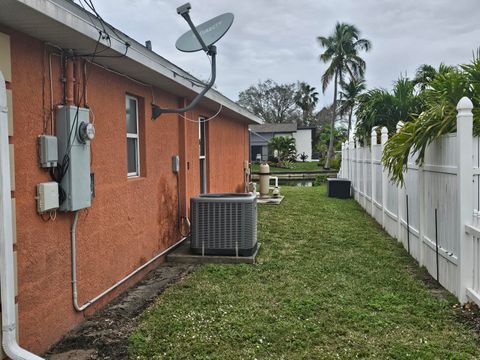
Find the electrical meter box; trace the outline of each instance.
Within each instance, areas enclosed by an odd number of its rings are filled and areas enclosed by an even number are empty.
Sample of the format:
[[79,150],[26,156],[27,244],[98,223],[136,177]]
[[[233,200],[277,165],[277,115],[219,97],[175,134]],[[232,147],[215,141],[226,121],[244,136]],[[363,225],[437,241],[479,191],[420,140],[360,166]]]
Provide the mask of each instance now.
[[76,211],[81,209],[90,207],[92,198],[91,187],[91,180],[90,161],[91,157],[90,148],[90,142],[94,136],[94,129],[89,120],[89,109],[72,106],[62,106],[57,109],[56,118],[56,127],[58,143],[58,164],[64,175],[60,182],[60,187],[59,191],[64,199],[60,206],[60,210],[65,211]]

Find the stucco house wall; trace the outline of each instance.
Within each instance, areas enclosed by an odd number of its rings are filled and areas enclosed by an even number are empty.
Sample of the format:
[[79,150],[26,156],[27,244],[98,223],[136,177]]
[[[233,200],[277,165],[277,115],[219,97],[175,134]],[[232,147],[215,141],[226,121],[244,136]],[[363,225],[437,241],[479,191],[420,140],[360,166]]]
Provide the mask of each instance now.
[[[306,161],[311,161],[312,159],[312,130],[310,129],[301,129],[299,127],[295,133],[293,133],[293,139],[294,137],[296,143],[297,155],[299,155],[303,153],[305,153],[308,157]],[[298,159],[300,159],[299,156]]]
[[[312,145],[314,128],[299,128],[296,124],[286,123],[280,124],[266,124],[250,126],[250,132],[251,160],[253,161],[257,160],[256,155],[261,149],[262,161],[268,160],[268,142],[274,137],[284,136],[291,137],[295,139],[297,154],[298,155],[304,152],[308,155],[307,161],[312,161]],[[297,160],[301,160],[298,156]]]
[[[91,143],[92,153],[91,171],[95,174],[95,196],[91,208],[81,211],[77,231],[78,288],[80,304],[90,300],[132,271],[181,238],[177,225],[177,181],[171,165],[171,155],[181,155],[180,190],[183,216],[188,214],[189,198],[200,193],[198,123],[189,120],[212,116],[214,111],[202,105],[180,116],[176,114],[164,114],[155,121],[151,120],[151,103],[154,99],[165,107],[178,107],[188,101],[172,92],[144,86],[133,80],[78,59],[75,88],[80,92],[86,81],[81,70],[85,65],[88,76],[88,106],[94,115],[96,137]],[[63,90],[61,60],[54,50],[43,42],[0,23],[1,37],[8,40],[2,46],[2,55],[8,47],[12,75],[6,82],[12,101],[9,110],[13,115],[10,138],[13,166],[12,198],[16,220],[17,292],[20,344],[32,352],[42,353],[66,332],[141,278],[162,261],[163,257],[133,277],[83,313],[76,312],[72,306],[70,229],[73,214],[58,212],[55,220],[45,220],[37,213],[35,196],[37,183],[52,181],[49,174],[38,166],[37,135],[50,133],[51,104],[57,105],[63,102]],[[207,188],[209,192],[223,192],[244,191],[243,161],[249,157],[248,136],[248,122],[222,112],[207,124]],[[127,178],[125,95],[135,96],[139,101],[141,175],[136,178]],[[52,88],[50,92],[49,62],[51,58]],[[5,71],[5,66],[0,62],[0,71]],[[80,105],[85,106],[85,97]]]

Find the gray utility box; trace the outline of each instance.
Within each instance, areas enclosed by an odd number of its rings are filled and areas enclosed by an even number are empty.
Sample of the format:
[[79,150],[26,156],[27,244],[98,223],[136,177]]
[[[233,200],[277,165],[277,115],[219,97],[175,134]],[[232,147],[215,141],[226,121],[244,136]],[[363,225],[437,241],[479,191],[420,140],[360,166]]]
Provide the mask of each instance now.
[[58,160],[59,166],[65,165],[66,153],[69,158],[69,164],[66,172],[60,184],[65,194],[65,199],[60,206],[60,210],[65,211],[76,211],[81,209],[90,207],[91,203],[90,148],[90,140],[83,141],[80,135],[80,130],[83,123],[89,124],[89,110],[85,108],[79,108],[75,106],[62,106],[57,109],[56,120],[56,128],[58,143]]
[[44,135],[40,135],[39,138],[39,148],[40,166],[43,168],[47,168],[56,167],[58,162],[58,144],[56,136]]
[[224,255],[251,256],[255,251],[257,247],[257,200],[256,195],[240,193],[224,193],[222,194],[206,194],[191,199],[191,205],[190,209],[192,222],[191,227],[191,252],[204,255]]
[[338,178],[328,178],[327,181],[327,191],[328,197],[332,197],[337,198],[346,199],[351,197],[351,184],[350,180],[346,179]]

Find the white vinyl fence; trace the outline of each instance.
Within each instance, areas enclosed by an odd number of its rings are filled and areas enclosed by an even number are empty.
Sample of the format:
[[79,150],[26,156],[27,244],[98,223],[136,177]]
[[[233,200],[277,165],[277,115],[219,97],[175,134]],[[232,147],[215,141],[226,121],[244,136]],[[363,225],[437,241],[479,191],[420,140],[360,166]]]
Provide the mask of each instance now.
[[[480,305],[480,142],[478,137],[473,137],[472,130],[473,125],[472,104],[468,98],[462,98],[458,104],[457,133],[445,135],[428,146],[422,167],[416,165],[416,156],[410,156],[405,174],[403,187],[391,182],[381,160],[384,145],[388,139],[387,128],[381,128],[381,142],[377,143],[376,128],[372,132],[371,146],[363,147],[353,141],[345,142],[342,147],[342,165],[338,176],[351,180],[355,200],[393,237],[399,240],[412,256],[443,286],[458,297],[461,302],[473,301]],[[397,130],[403,125],[399,123]]]

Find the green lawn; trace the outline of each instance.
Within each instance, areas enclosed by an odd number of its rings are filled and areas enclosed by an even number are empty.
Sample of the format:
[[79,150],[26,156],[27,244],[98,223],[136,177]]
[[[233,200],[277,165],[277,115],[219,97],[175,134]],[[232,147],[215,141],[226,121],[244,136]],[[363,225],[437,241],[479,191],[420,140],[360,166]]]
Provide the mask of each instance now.
[[[270,170],[272,173],[285,172],[291,172],[314,171],[324,171],[323,167],[319,166],[317,161],[313,162],[294,162],[291,169],[279,168],[272,166],[270,166]],[[252,166],[252,172],[259,172],[260,166],[258,163],[253,163]]]
[[204,266],[179,283],[168,289],[151,309],[141,316],[140,324],[129,341],[132,359],[349,359],[365,358],[388,359],[480,359],[480,354],[476,334],[457,318],[454,298],[443,291],[429,289],[418,275],[422,273],[399,244],[383,232],[377,224],[352,200],[327,199],[324,186],[311,188],[282,187],[286,197],[281,206],[260,205],[258,235],[262,245],[257,265],[212,265]]

